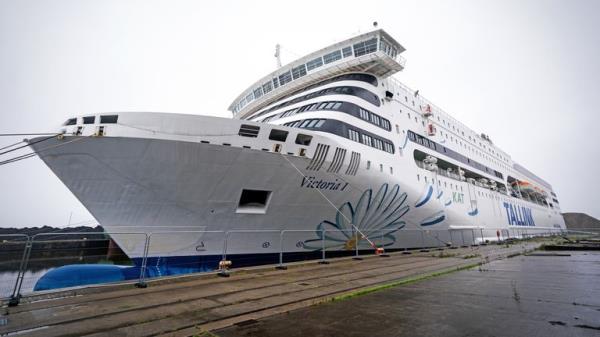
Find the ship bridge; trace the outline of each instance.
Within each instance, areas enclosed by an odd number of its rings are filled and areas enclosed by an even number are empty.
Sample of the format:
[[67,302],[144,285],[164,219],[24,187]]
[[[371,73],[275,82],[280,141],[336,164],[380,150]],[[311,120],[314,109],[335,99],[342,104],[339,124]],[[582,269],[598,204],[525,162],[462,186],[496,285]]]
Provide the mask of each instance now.
[[234,100],[229,109],[233,114],[234,118],[246,119],[262,108],[300,89],[336,75],[351,72],[370,73],[382,79],[404,69],[405,59],[399,55],[406,49],[384,31],[379,29],[332,45],[310,54],[280,68],[256,82]]

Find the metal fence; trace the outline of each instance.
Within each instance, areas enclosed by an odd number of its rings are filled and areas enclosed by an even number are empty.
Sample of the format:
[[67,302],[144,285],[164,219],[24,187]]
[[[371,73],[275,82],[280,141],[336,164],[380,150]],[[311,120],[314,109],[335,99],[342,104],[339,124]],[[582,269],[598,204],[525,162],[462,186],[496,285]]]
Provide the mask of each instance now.
[[[351,256],[359,260],[361,255],[376,254],[385,255],[385,250],[425,249],[443,247],[464,247],[511,239],[524,239],[543,236],[565,235],[568,231],[551,228],[523,228],[497,229],[467,227],[440,230],[435,229],[365,230],[361,233],[353,229],[341,230],[306,230],[302,229],[268,230],[240,230],[218,231],[186,230],[143,232],[90,232],[44,233],[31,236],[21,234],[0,235],[0,269],[2,273],[0,292],[0,298],[9,299],[9,305],[18,305],[21,295],[44,289],[43,282],[51,282],[55,291],[70,287],[112,282],[134,282],[141,287],[145,287],[147,279],[205,271],[216,272],[223,276],[228,276],[228,265],[221,262],[232,260],[234,267],[262,264],[272,264],[284,270],[287,263],[300,260],[315,259],[325,264],[330,257]],[[85,268],[79,268],[76,273],[62,279],[60,274],[48,280],[47,272],[58,267],[68,268],[80,264],[107,267],[95,276]],[[189,247],[174,249],[183,238],[194,243],[194,255],[190,255]],[[259,259],[247,259],[248,252],[256,251],[257,243],[261,246]],[[581,236],[595,234],[590,231],[581,230],[569,234]],[[85,283],[78,283],[77,277],[86,278]],[[189,259],[174,259],[181,254]],[[111,238],[118,238],[118,248]]]

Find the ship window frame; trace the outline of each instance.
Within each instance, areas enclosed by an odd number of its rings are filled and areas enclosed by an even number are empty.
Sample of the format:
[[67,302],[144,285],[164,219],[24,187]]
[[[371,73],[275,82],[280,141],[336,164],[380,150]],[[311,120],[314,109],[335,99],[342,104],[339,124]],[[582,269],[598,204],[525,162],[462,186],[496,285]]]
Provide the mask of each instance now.
[[372,145],[373,138],[370,136],[365,134],[361,134],[361,143],[370,147],[374,147]]
[[321,56],[319,56],[319,57],[309,61],[306,64],[307,71],[311,71],[312,70],[320,67],[324,65],[323,60]]
[[309,128],[314,128],[315,126],[319,121],[319,119],[311,119],[309,123],[304,127]]
[[373,38],[355,43],[354,45],[353,43],[354,56],[357,57],[369,54],[377,51],[377,37],[373,37]]
[[307,75],[307,72],[305,64],[302,64],[298,66],[293,68],[292,69],[292,76],[293,80],[295,80],[304,76]]
[[100,118],[100,124],[117,124],[119,115],[101,115]]
[[344,58],[352,56],[353,52],[352,51],[352,46],[349,46],[342,48],[342,57]]
[[333,51],[324,55],[323,54],[323,58],[324,64],[328,64],[342,59],[342,55],[341,50],[337,50]]
[[263,90],[263,94],[267,94],[269,92],[273,90],[272,85],[273,85],[271,81],[267,82],[262,85]]
[[309,146],[311,142],[313,137],[311,135],[301,134],[303,133],[298,133],[295,140],[295,144],[306,146]]
[[288,136],[289,132],[289,131],[277,129],[273,128],[275,129],[271,129],[269,136],[269,140],[279,141],[281,142],[285,142]]
[[303,121],[302,122],[302,123],[297,127],[302,128],[308,127],[307,126],[311,121],[311,119],[307,119]]
[[293,81],[292,75],[290,70],[280,74],[278,77],[280,86],[284,86],[284,85]]

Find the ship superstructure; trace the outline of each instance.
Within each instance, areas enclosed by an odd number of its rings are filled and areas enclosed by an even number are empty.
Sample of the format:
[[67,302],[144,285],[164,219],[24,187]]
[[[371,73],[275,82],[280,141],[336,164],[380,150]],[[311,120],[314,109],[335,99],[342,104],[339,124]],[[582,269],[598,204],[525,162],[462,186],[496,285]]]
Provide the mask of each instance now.
[[[432,229],[468,229],[483,233],[476,240],[496,239],[497,230],[526,229],[531,233],[565,229],[559,204],[551,185],[516,163],[484,134],[476,133],[391,76],[404,69],[403,46],[382,30],[376,30],[329,46],[286,65],[260,79],[237,97],[229,107],[235,118],[229,119],[205,116],[142,112],[90,114],[69,119],[61,129],[63,136],[51,142],[70,144],[42,151],[39,155],[112,236],[122,249],[135,260],[143,256],[144,248],[132,235],[113,234],[124,231],[153,233],[149,251],[150,265],[184,260],[212,268],[221,257],[224,232],[229,231],[227,253],[254,259],[277,253],[281,242],[286,252],[296,253],[357,248],[369,249],[368,240],[353,239],[357,231],[386,248],[413,248],[424,244],[422,232]],[[281,230],[290,230],[286,238],[280,239]]]

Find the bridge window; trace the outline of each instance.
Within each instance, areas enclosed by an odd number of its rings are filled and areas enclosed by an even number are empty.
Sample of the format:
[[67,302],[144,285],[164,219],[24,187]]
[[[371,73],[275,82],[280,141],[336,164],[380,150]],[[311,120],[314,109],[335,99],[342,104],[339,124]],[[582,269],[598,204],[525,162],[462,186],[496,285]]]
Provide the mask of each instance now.
[[292,81],[292,77],[290,71],[288,71],[280,75],[279,76],[279,82],[281,86],[285,85],[285,84],[290,82]]
[[272,89],[272,82],[265,82],[267,83],[263,84],[262,89],[263,89],[263,93],[265,93],[265,94],[271,91]]
[[322,57],[318,57],[318,58],[312,60],[306,63],[307,70],[310,71],[323,65],[323,62]]
[[326,64],[336,61],[341,59],[342,57],[340,50],[336,50],[336,51],[326,54],[323,57],[325,65]]
[[258,87],[258,88],[254,90],[254,97],[257,98],[261,97],[263,94],[263,92],[262,87]]
[[352,49],[349,45],[348,47],[346,47],[342,49],[342,53],[344,58],[348,57],[352,55]]
[[373,38],[368,40],[359,42],[353,45],[355,57],[358,57],[367,54],[375,52],[377,49],[377,38]]
[[305,76],[307,73],[306,68],[304,64],[301,65],[292,69],[292,76],[294,80],[301,77]]

